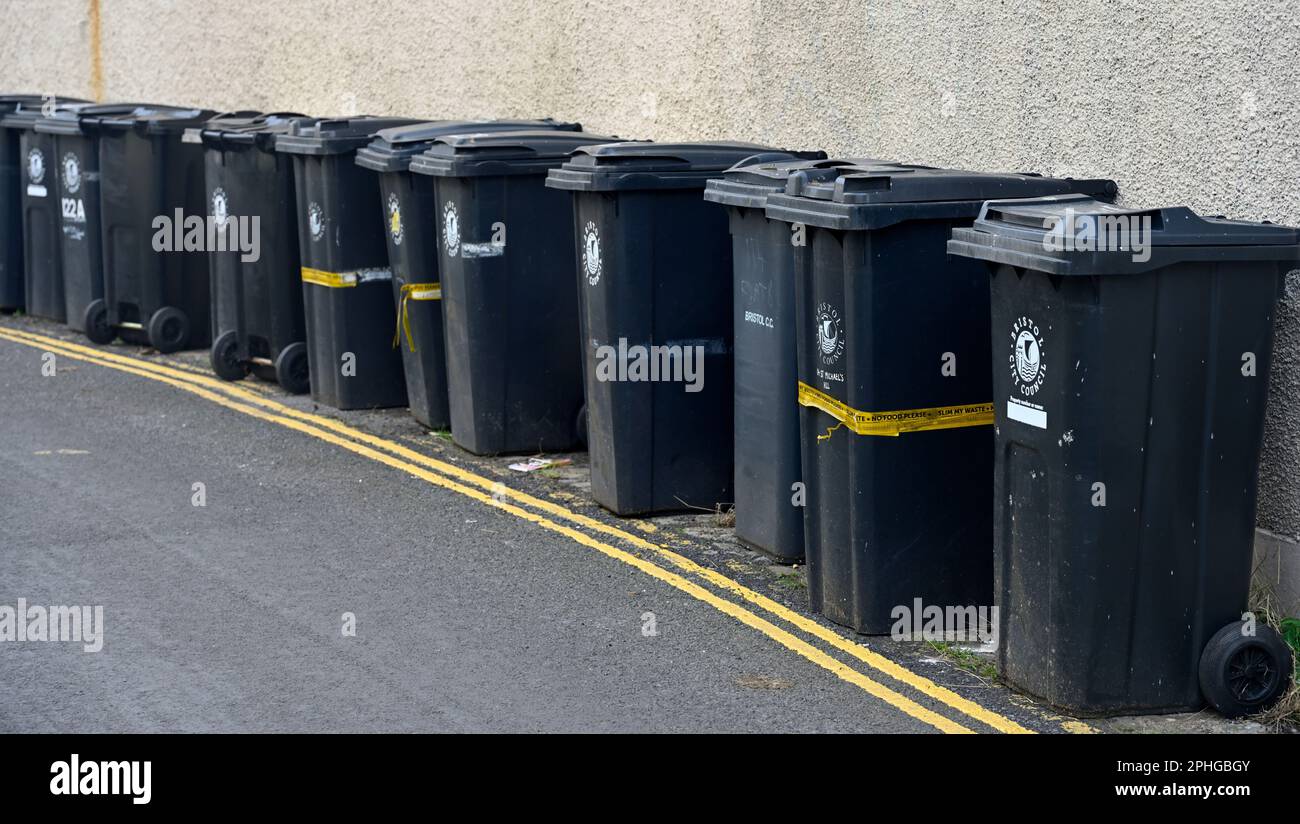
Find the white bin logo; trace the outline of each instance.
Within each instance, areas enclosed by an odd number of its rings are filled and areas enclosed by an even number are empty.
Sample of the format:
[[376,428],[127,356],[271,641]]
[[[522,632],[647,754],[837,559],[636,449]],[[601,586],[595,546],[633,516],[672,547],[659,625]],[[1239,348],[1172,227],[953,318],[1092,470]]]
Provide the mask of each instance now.
[[816,331],[819,356],[824,365],[830,366],[836,363],[843,354],[845,347],[843,336],[842,320],[839,311],[828,303],[820,303],[816,312]]
[[1046,370],[1043,354],[1043,341],[1040,328],[1029,318],[1022,317],[1013,322],[1012,329],[1013,350],[1008,360],[1014,383],[1022,395],[1029,397],[1036,395],[1041,388]]
[[79,190],[81,179],[81,174],[79,160],[75,154],[70,152],[66,154],[62,162],[63,176],[63,183],[66,194],[74,194]]
[[455,257],[459,254],[460,240],[460,234],[458,214],[455,204],[449,201],[444,205],[443,216],[443,238],[446,251],[449,257]]
[[395,246],[400,246],[404,237],[401,215],[400,204],[400,199],[396,193],[390,193],[387,203],[387,207],[389,223],[389,232]]
[[29,151],[27,162],[27,169],[29,180],[32,184],[41,184],[44,178],[46,168],[44,154],[40,149],[34,148]]
[[229,216],[229,212],[227,195],[222,188],[218,187],[213,191],[210,204],[211,208],[211,214],[219,231],[225,230],[226,222]]
[[595,222],[589,221],[585,225],[583,240],[582,265],[584,273],[590,286],[596,286],[599,282],[603,266],[601,254],[600,241],[598,230]]
[[308,214],[309,222],[309,229],[311,236],[314,241],[319,241],[324,238],[326,231],[326,219],[322,207],[314,201],[309,204]]

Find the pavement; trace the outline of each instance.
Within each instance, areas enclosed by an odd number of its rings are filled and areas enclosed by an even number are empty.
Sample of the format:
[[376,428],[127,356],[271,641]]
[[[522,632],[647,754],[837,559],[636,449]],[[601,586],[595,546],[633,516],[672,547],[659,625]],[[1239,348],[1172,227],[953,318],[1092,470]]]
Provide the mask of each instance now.
[[[98,348],[51,321],[0,317],[0,604],[102,605],[103,647],[94,653],[72,642],[0,642],[0,732],[304,731],[1077,733],[1129,728],[1061,716],[996,682],[979,654],[956,658],[931,646],[857,636],[810,613],[800,568],[778,565],[742,546],[713,513],[619,520],[585,496],[585,454],[560,468],[520,474],[507,468],[520,458],[476,458],[419,425],[402,409],[341,413],[253,378],[229,385],[209,374],[205,351],[166,356],[127,343]],[[1262,729],[1201,714],[1161,718],[1165,730],[1197,724],[1218,732]]]

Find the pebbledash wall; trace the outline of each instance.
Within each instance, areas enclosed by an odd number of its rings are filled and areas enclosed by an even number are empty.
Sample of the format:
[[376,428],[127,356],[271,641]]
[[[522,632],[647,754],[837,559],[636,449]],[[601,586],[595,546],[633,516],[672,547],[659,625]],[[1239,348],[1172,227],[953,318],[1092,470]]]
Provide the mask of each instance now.
[[[1115,178],[1126,205],[1185,205],[1207,213],[1300,225],[1300,5],[1293,1],[1181,0],[1155,4],[1138,0],[884,2],[796,0],[441,0],[426,2],[363,0],[0,0],[0,89],[202,105],[216,109],[290,110],[323,115],[368,113],[439,117],[551,116],[580,121],[595,132],[667,140],[727,138],[965,168]],[[1280,310],[1259,509],[1263,568],[1291,581],[1293,613],[1300,594],[1300,274],[1292,274]]]

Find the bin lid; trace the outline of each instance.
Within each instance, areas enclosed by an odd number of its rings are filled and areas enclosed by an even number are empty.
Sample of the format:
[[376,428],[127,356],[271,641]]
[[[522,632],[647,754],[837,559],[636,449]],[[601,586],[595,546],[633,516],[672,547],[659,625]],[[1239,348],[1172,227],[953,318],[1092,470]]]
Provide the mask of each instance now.
[[783,152],[770,156],[761,155],[747,158],[726,171],[721,178],[712,178],[707,181],[704,196],[705,200],[726,205],[751,208],[764,208],[768,195],[786,190],[787,180],[794,174],[817,175],[829,173],[833,175],[842,167],[851,166],[869,168],[901,166],[894,161],[869,158],[827,159],[792,159]]
[[276,136],[287,132],[292,121],[306,117],[296,112],[278,112],[266,113],[254,111],[238,111],[219,114],[199,126],[186,129],[183,141],[193,143],[200,143],[213,148],[236,146],[257,145],[268,150],[273,150]]
[[358,150],[356,163],[362,166],[383,172],[407,170],[413,157],[426,151],[438,138],[453,134],[501,131],[557,131],[580,132],[582,127],[580,123],[559,122],[549,118],[537,119],[506,119],[479,121],[459,120],[440,120],[387,129],[379,133],[370,144]]
[[766,205],[768,217],[833,229],[860,230],[879,228],[908,220],[975,217],[986,200],[1033,197],[1067,193],[1081,193],[1110,200],[1118,190],[1112,180],[1045,177],[1034,173],[992,173],[918,166],[901,166],[885,169],[849,165],[815,174],[791,175],[783,193],[770,195]]
[[275,145],[276,151],[308,155],[333,155],[349,153],[368,143],[381,131],[411,124],[424,123],[429,121],[412,118],[359,116],[347,118],[299,118],[290,123],[288,130],[276,137]]
[[818,151],[787,151],[757,144],[740,142],[691,142],[681,143],[620,142],[579,149],[570,160],[549,174],[547,182],[548,187],[580,191],[607,191],[704,188],[707,180],[721,176],[730,168],[749,159],[753,162],[802,159],[825,159],[825,153]]
[[[46,98],[39,95],[9,95],[0,99],[0,126],[12,128],[34,129],[37,123],[46,118]],[[55,97],[53,111],[56,113],[71,106],[84,105],[89,101],[72,98],[63,98]]]
[[14,93],[8,93],[4,94],[0,94],[0,116],[13,112],[21,104],[41,103],[43,99],[41,95],[36,94]]
[[216,113],[207,109],[159,104],[141,104],[130,111],[112,116],[101,116],[93,119],[92,124],[102,131],[124,131],[131,130],[152,135],[166,135],[183,133],[186,128],[202,124],[212,117]]
[[150,104],[134,103],[116,103],[106,104],[84,103],[72,103],[65,106],[58,107],[52,115],[37,122],[34,127],[36,131],[44,133],[77,135],[92,129],[102,120],[113,119],[129,114],[139,109],[148,108]]
[[526,131],[484,132],[447,135],[439,138],[423,153],[413,158],[409,167],[412,172],[443,177],[503,176],[542,174],[564,162],[574,150],[584,146],[616,142],[620,138],[577,131],[524,130]]
[[1184,262],[1239,260],[1300,260],[1300,229],[1270,223],[1232,220],[1222,217],[1202,217],[1183,206],[1148,209],[1123,208],[1082,195],[1062,195],[1041,198],[992,201],[984,204],[973,227],[954,229],[947,250],[952,254],[1062,275],[1088,275],[1137,273]]

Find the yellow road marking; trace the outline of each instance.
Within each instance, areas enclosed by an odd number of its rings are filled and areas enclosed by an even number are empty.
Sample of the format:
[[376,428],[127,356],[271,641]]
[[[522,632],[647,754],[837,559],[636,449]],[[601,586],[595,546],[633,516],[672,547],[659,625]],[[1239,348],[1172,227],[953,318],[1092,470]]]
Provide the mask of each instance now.
[[[280,413],[341,434],[466,482],[606,535],[620,539],[657,555],[682,570],[704,579],[848,655],[937,701],[1001,732],[1023,734],[1034,731],[938,684],[753,590],[666,547],[550,501],[541,499],[393,442],[356,429],[332,418],[294,409],[271,399],[253,394],[241,386],[201,374],[179,374],[183,380],[211,387]],[[56,338],[4,328],[3,332],[21,336],[41,345],[62,346],[70,350],[168,375],[168,367],[136,358],[122,356]]]
[[1061,727],[1068,732],[1076,734],[1096,734],[1098,730],[1084,722],[1076,720],[1068,720],[1061,722]]
[[576,542],[629,565],[707,604],[771,638],[792,651],[905,713],[946,733],[970,733],[974,731],[923,706],[846,665],[789,632],[778,627],[737,604],[721,598],[697,584],[638,556],[597,540],[586,534],[514,505],[402,460],[295,419],[254,408],[199,386],[180,377],[167,376],[145,368],[152,365],[136,360],[136,365],[126,365],[100,356],[73,351],[77,344],[66,344],[55,339],[27,340],[24,333],[0,328],[0,338],[30,346],[44,346],[69,357],[160,382],[193,394],[229,409],[301,432],[402,471],[422,480],[461,494],[567,537]]
[[[194,375],[211,379],[211,372],[187,363],[169,358],[160,358],[153,362],[142,357],[134,358],[127,357],[128,360],[146,363],[156,363],[163,366],[178,369]],[[271,392],[271,387],[258,380],[251,380],[241,385],[240,389],[251,390],[263,394]],[[71,342],[64,341],[65,346]]]

